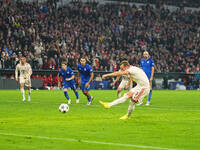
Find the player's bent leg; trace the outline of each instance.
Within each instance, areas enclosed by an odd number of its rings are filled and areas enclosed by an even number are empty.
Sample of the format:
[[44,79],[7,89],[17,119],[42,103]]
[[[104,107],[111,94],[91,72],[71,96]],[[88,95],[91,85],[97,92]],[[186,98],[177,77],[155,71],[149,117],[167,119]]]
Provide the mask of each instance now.
[[135,102],[132,100],[130,100],[127,114],[121,117],[120,120],[125,120],[130,119],[132,113],[135,109]]
[[117,97],[120,98],[121,96],[121,94],[122,88],[118,88],[117,91]]
[[79,103],[79,95],[77,89],[72,90],[74,91],[76,98],[76,103]]
[[[124,96],[121,97],[115,100],[114,101],[107,104],[109,107],[119,104],[124,102],[129,98],[131,97],[132,93],[133,92],[127,92],[129,93],[125,93]],[[105,107],[104,104],[103,106]],[[100,102],[100,104],[101,104],[101,103]],[[106,105],[106,104],[105,103],[105,105]]]
[[132,113],[135,109],[135,102],[133,102],[132,99],[129,103],[128,111],[127,116],[130,117]]
[[22,94],[23,99],[21,100],[24,101],[25,101],[25,94],[24,87],[24,83],[20,83],[20,90]]
[[85,90],[83,91],[84,95],[86,95],[88,99],[88,101],[87,105],[91,105],[92,101],[93,101],[93,97],[91,96],[87,90]]
[[71,104],[71,100],[70,100],[67,90],[68,92],[67,88],[64,88],[64,94],[68,101],[68,104]]

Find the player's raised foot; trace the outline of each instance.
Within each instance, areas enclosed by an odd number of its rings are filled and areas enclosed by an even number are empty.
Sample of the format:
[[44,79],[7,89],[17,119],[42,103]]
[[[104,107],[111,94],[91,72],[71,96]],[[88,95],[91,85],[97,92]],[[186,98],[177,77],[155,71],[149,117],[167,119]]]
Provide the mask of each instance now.
[[143,102],[139,102],[139,103],[135,105],[139,106],[143,105]]
[[77,105],[79,103],[79,99],[77,99],[76,102]]
[[71,104],[71,100],[68,100],[68,104]]
[[150,102],[148,102],[144,105],[149,106],[150,106]]
[[127,120],[131,118],[126,115],[125,115],[121,117],[120,116],[120,120]]
[[107,102],[99,101],[99,102],[104,108],[108,109],[112,106],[109,106]]
[[30,102],[31,101],[31,97],[29,95],[28,97],[28,101]]

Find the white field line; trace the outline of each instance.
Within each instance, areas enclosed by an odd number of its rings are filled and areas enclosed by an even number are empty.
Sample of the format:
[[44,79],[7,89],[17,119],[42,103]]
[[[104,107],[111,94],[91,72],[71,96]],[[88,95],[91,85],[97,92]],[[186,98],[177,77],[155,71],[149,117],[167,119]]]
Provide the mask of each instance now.
[[26,135],[19,134],[9,133],[1,133],[0,131],[0,135],[7,136],[24,137],[35,138],[39,139],[54,140],[60,141],[75,142],[94,144],[105,145],[117,146],[126,147],[130,147],[141,148],[145,149],[162,150],[179,150],[181,149],[167,148],[162,147],[146,146],[142,145],[126,144],[117,143],[105,142],[95,141],[83,140],[68,138],[60,138],[54,137],[42,136]]
[[[137,109],[139,109],[147,107],[147,109],[162,110],[167,110],[178,111],[191,112],[189,111],[194,112],[200,112],[200,107],[193,107],[197,109],[193,109],[192,107],[189,107],[185,106],[181,108],[181,107],[178,109],[174,109],[173,107],[169,108],[171,107],[160,107],[148,106],[142,107],[144,106],[137,106]],[[10,100],[8,101],[0,101],[0,103],[26,103],[41,104],[47,104],[49,103],[54,104],[58,104],[58,105],[62,103],[63,102],[57,103],[59,102],[37,102],[33,101],[29,102],[28,101],[22,102],[22,100],[18,100],[12,101],[14,100]],[[90,105],[93,106],[98,107],[101,105],[95,104]],[[72,105],[87,105],[85,104],[69,104]],[[113,106],[116,107],[122,107],[119,105],[117,106]],[[91,106],[86,106],[89,107]],[[127,106],[128,108],[128,105]],[[188,109],[189,108],[191,109]]]

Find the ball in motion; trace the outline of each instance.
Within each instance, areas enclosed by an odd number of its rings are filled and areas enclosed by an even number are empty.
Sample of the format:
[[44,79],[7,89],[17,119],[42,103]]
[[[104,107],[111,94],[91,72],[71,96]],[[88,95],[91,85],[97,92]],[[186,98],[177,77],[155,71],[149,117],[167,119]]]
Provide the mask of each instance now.
[[59,111],[63,113],[65,113],[69,111],[69,106],[66,104],[61,104],[59,107]]

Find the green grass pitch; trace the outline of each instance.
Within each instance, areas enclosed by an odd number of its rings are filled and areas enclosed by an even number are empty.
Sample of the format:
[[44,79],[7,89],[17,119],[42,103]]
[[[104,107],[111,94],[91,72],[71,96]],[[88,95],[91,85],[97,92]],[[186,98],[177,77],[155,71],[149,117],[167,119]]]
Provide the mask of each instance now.
[[113,101],[116,97],[116,91],[112,90],[93,90],[90,92],[95,98],[93,105],[86,106],[87,100],[79,90],[80,98],[80,104],[75,104],[75,96],[73,92],[68,91],[72,101],[69,112],[65,114],[60,113],[58,110],[59,105],[65,101],[63,91],[32,91],[32,102],[22,102],[21,94],[19,90],[0,90],[0,150],[72,150],[156,150],[200,150],[200,91],[153,91],[152,104],[150,107],[144,106],[137,106],[130,120],[124,121],[118,119],[126,113],[128,106],[128,101],[113,107],[107,110],[102,107],[98,104],[98,100],[107,101]]

